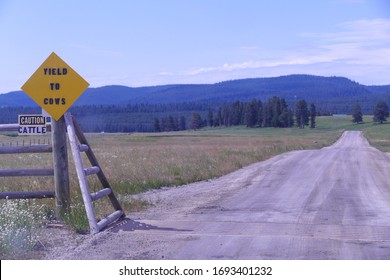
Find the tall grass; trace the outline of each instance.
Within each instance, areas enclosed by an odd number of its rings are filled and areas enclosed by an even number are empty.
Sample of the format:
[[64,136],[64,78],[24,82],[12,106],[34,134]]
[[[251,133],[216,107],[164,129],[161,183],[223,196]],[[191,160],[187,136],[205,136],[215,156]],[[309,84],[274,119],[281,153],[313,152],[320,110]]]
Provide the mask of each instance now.
[[63,219],[65,223],[66,224],[72,228],[78,233],[83,234],[87,233],[89,230],[89,225],[87,216],[85,211],[85,207],[80,197],[75,198],[77,199],[74,198],[70,207],[69,211],[63,215]]
[[285,135],[281,137],[255,135],[224,135],[208,134],[204,132],[187,132],[183,133],[151,134],[146,135],[140,134],[94,140],[91,141],[98,158],[117,193],[124,194],[136,193],[151,188],[157,188],[163,186],[174,186],[221,176],[255,162],[260,161],[289,150],[307,148],[319,148],[329,143],[327,139]]

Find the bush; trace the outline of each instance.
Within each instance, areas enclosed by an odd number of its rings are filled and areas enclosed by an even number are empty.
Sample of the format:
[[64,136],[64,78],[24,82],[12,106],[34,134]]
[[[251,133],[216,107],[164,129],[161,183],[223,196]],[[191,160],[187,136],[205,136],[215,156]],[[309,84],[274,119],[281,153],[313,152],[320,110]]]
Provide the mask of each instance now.
[[33,249],[39,241],[38,237],[41,229],[46,222],[46,217],[44,207],[38,204],[34,201],[22,200],[5,200],[0,203],[0,256],[8,258],[17,258],[20,256]]

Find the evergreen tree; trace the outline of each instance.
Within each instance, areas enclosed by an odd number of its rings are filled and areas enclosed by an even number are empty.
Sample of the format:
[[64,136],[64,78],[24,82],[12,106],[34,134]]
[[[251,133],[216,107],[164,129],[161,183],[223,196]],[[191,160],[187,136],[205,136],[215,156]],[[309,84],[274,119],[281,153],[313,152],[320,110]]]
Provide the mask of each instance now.
[[264,114],[263,105],[261,101],[258,101],[258,109],[257,124],[260,128],[261,127],[263,126]]
[[184,116],[180,116],[179,121],[179,130],[186,130],[186,120]]
[[279,127],[281,126],[280,121],[280,116],[282,112],[281,107],[281,102],[280,98],[276,97],[273,97],[271,100],[272,113],[271,126],[274,127]]
[[190,123],[189,125],[190,129],[195,129],[193,130],[200,129],[202,127],[203,123],[202,119],[199,113],[195,112],[192,112],[191,117]]
[[176,117],[174,119],[174,131],[176,131],[180,130],[179,127],[179,119],[180,118]]
[[300,100],[296,105],[296,110],[295,112],[297,124],[298,127],[303,129],[305,126],[309,124],[309,111],[307,106],[307,102],[304,100]]
[[363,122],[363,116],[361,106],[357,103],[354,108],[352,114],[352,122],[359,124],[359,123]]
[[388,107],[386,102],[382,100],[383,101],[379,101],[376,106],[374,112],[374,116],[373,118],[375,122],[380,122],[381,124],[388,119],[386,118],[389,117],[389,112]]
[[231,105],[230,121],[230,125],[239,125],[243,123],[243,118],[244,104],[238,100]]
[[230,114],[231,116],[229,106],[226,104],[225,104],[222,109],[222,125],[226,126],[230,126],[231,125],[230,118]]
[[222,110],[223,109],[219,108],[217,114],[217,116],[215,120],[215,126],[221,126],[223,125],[222,118]]
[[272,126],[273,112],[273,107],[272,100],[268,100],[263,109],[264,113],[263,122],[263,126],[266,127],[270,127]]
[[283,110],[279,116],[278,127],[284,128],[286,127],[290,127],[290,113],[288,109],[283,109]]
[[167,131],[175,131],[176,129],[175,118],[174,120],[173,116],[169,115],[168,118],[168,122]]
[[154,118],[154,125],[153,125],[155,133],[156,132],[161,132],[160,122],[158,118]]
[[292,110],[290,108],[288,111],[288,127],[293,127],[294,125],[294,114]]
[[316,126],[316,108],[313,102],[312,104],[311,102],[310,107],[310,128],[315,128]]
[[287,103],[284,98],[281,98],[280,101],[280,111],[278,123],[278,127],[285,128],[283,127],[288,127],[292,126],[289,124],[291,123],[290,118],[290,111],[289,111]]
[[160,128],[161,126],[161,131],[167,131],[168,127],[168,118],[164,117],[162,119],[161,117]]
[[259,105],[256,99],[254,99],[245,105],[245,123],[247,127],[255,127],[257,123]]
[[207,118],[208,126],[212,127],[213,125],[214,127],[214,121],[213,112],[210,110],[209,109]]

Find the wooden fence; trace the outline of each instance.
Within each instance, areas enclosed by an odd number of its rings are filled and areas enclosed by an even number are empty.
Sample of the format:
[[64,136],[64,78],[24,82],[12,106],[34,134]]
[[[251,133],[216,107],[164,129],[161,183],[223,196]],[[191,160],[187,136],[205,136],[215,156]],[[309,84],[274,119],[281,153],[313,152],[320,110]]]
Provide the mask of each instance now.
[[[52,145],[39,145],[20,146],[16,145],[0,146],[0,154],[41,153],[52,153],[53,157],[53,168],[0,170],[0,177],[27,176],[54,176],[55,191],[5,192],[0,193],[0,199],[49,198],[56,198],[56,211],[57,217],[61,219],[63,213],[68,212],[70,204],[69,178],[66,135],[68,135],[73,157],[87,216],[90,227],[91,233],[98,233],[109,225],[125,217],[125,214],[93,152],[84,134],[76,121],[68,112],[57,121],[52,120],[51,127]],[[108,197],[114,209],[113,213],[98,221],[94,211],[93,202],[106,196]],[[97,175],[102,186],[102,190],[92,193],[90,192],[87,180],[88,175]],[[18,125],[0,125],[0,131],[17,131],[19,127]],[[88,159],[93,167],[84,168],[80,152],[85,152]]]
[[[35,153],[52,153],[53,149],[51,145],[49,139],[31,139],[27,140],[23,139],[24,140],[13,142],[5,143],[1,143],[0,148],[0,155],[5,154],[12,154]],[[54,168],[36,168],[34,169],[16,169],[4,170],[0,169],[0,177],[11,177],[34,176],[54,176]],[[17,199],[40,198],[55,198],[55,190],[51,191],[35,191],[13,192],[0,192],[0,199]],[[19,127],[18,124],[0,124],[0,132],[7,131],[17,131]]]
[[50,139],[48,138],[42,138],[44,139],[38,138],[31,138],[31,137],[27,140],[28,139],[24,139],[13,141],[1,142],[0,145],[0,147],[13,147],[24,146],[43,145],[50,145],[51,143]]

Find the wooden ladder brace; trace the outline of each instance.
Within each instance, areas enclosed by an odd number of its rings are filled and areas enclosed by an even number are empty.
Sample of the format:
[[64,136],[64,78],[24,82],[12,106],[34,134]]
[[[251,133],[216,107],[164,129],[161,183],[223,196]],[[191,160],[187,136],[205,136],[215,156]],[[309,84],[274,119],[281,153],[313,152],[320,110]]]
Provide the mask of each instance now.
[[[84,134],[73,116],[67,112],[64,116],[71,148],[74,161],[82,195],[91,232],[94,234],[99,232],[110,224],[124,217],[125,214],[99,164]],[[115,210],[115,212],[98,222],[96,218],[92,202],[105,196],[108,196]],[[94,174],[97,175],[103,187],[102,190],[92,193],[90,192],[87,180],[87,176]],[[93,167],[88,168],[84,168],[80,152],[85,152],[87,157]]]

